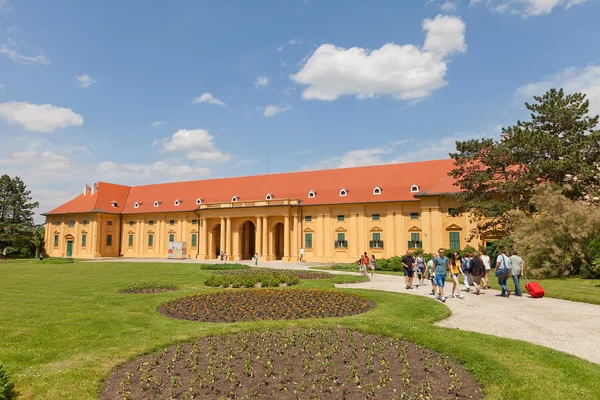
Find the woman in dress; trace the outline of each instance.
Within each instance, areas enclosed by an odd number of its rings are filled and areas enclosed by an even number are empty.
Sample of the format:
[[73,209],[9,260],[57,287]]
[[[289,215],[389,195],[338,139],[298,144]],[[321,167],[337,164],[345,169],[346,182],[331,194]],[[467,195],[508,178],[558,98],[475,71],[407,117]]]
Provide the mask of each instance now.
[[374,277],[374,273],[376,265],[376,259],[373,253],[370,261],[371,273],[372,271],[371,277]]
[[481,254],[481,261],[482,261],[485,268],[483,273],[482,276],[483,289],[488,289],[488,284],[489,274],[491,270],[490,258],[487,254],[487,253],[486,249],[482,249]]
[[459,274],[462,274],[462,270],[460,266],[460,261],[456,252],[453,252],[451,256],[450,262],[451,272],[451,276],[453,283],[451,298],[459,298],[463,300],[464,296],[460,294],[459,282],[458,278]]

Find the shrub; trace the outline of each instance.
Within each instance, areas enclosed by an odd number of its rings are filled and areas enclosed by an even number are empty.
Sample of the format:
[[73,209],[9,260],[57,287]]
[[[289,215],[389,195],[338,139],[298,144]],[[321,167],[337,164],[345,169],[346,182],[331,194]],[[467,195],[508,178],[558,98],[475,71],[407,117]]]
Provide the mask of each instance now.
[[590,264],[584,264],[581,269],[581,277],[587,279],[600,279],[600,257]]
[[229,270],[246,269],[250,269],[250,267],[246,265],[240,264],[201,264],[200,267],[201,270]]
[[579,201],[572,201],[561,194],[559,190],[555,189],[548,185],[543,185],[535,190],[531,200],[538,212],[533,218],[520,211],[512,212],[512,237],[516,247],[524,259],[529,271],[536,277],[557,277],[574,275],[585,271],[587,276],[593,268],[589,263],[590,259],[587,255],[591,239],[597,235],[600,224],[600,209],[594,205]]
[[598,235],[592,240],[590,242],[587,248],[587,250],[588,260],[593,261],[600,259],[600,235]]
[[169,284],[161,284],[154,282],[145,282],[143,283],[133,284],[124,288],[120,290],[120,293],[155,293],[171,291],[178,289],[176,286]]
[[0,400],[11,400],[16,398],[16,394],[14,390],[14,385],[11,380],[9,375],[4,369],[2,364],[0,362]]
[[277,287],[281,284],[287,284],[288,286],[297,285],[300,280],[297,276],[281,274],[274,272],[264,273],[266,272],[258,272],[253,274],[241,274],[237,275],[227,274],[215,274],[205,280],[204,285],[212,287],[229,287],[238,288],[242,287],[251,288],[260,283],[262,287]]

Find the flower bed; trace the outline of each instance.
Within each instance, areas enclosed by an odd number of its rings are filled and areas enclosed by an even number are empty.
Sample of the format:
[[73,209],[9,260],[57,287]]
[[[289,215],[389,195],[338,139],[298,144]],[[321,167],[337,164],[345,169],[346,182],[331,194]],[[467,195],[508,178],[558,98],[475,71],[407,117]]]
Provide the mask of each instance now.
[[269,330],[200,338],[194,342],[173,346],[122,365],[106,380],[100,393],[101,400],[170,398],[237,399],[370,399],[444,399],[449,398],[484,399],[481,387],[459,364],[433,351],[396,338],[361,333],[344,329],[309,329]]
[[158,293],[172,291],[176,290],[177,288],[176,286],[168,284],[161,284],[154,282],[145,282],[143,283],[133,284],[124,288],[119,291],[121,293],[131,294],[152,293]]
[[208,322],[229,322],[310,318],[339,317],[363,313],[374,307],[374,303],[368,299],[344,292],[313,289],[309,290],[287,289],[244,289],[222,291],[193,295],[169,301],[159,307],[159,312],[167,316],[180,319]]
[[299,278],[276,273],[265,273],[255,272],[255,273],[232,275],[234,274],[214,274],[204,282],[205,285],[212,287],[252,288],[257,286],[262,287],[277,287],[281,285],[291,286],[299,283]]

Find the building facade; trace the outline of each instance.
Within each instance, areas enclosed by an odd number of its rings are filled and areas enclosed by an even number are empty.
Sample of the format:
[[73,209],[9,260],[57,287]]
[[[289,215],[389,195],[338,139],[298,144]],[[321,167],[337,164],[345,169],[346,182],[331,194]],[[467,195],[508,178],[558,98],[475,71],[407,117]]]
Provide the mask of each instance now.
[[468,244],[476,248],[480,242],[466,242],[471,226],[468,215],[452,216],[452,210],[458,205],[442,195],[458,190],[448,172],[452,167],[452,159],[412,163],[194,181],[129,187],[102,182],[87,186],[79,196],[46,214],[46,252],[53,257],[95,258],[101,257],[167,258],[169,242],[185,242],[188,258],[216,259],[222,251],[231,260],[251,259],[257,253],[261,260],[297,261],[303,248],[305,261],[332,262],[355,262],[365,251],[381,259],[405,253],[407,249],[421,248],[430,253],[440,247],[462,249]]

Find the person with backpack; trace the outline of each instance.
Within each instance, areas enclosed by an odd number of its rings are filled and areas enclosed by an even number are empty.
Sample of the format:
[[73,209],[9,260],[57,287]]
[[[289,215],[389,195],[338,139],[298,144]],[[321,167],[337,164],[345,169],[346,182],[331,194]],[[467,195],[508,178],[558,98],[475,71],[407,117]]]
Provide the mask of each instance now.
[[476,291],[476,295],[480,295],[480,285],[482,277],[485,273],[485,267],[483,262],[479,255],[475,254],[474,253],[474,257],[470,261],[470,274],[471,282],[475,287]]
[[501,249],[500,254],[497,259],[496,264],[495,273],[498,279],[498,283],[502,289],[501,297],[510,297],[511,292],[507,285],[508,276],[509,276],[511,268],[511,261],[509,257],[505,255],[506,251],[503,249]]
[[461,261],[461,268],[463,276],[463,280],[465,285],[466,291],[469,292],[470,290],[470,264],[471,260],[470,255],[469,253],[465,253]]

